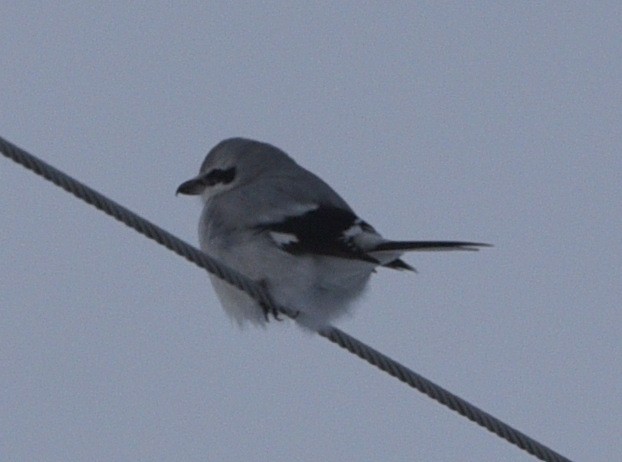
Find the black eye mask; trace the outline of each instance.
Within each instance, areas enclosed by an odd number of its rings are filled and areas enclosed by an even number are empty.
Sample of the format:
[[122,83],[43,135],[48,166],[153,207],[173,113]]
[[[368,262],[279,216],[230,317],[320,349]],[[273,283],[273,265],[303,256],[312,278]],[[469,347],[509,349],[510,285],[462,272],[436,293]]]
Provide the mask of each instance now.
[[231,183],[235,179],[236,173],[235,166],[228,169],[215,169],[203,175],[185,182],[178,187],[176,194],[195,195],[202,194],[206,187],[210,187],[221,184],[224,185]]
[[236,167],[232,167],[228,169],[216,169],[212,170],[202,177],[202,182],[207,186],[213,186],[217,184],[228,184],[232,182],[235,178],[236,174]]

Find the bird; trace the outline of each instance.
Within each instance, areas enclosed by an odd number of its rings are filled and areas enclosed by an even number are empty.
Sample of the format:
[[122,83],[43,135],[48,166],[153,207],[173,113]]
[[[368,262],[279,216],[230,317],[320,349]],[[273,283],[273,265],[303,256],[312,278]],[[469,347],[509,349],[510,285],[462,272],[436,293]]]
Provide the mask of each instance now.
[[[344,315],[365,290],[371,276],[379,268],[406,271],[417,271],[400,257],[408,251],[457,250],[476,250],[489,244],[461,241],[397,241],[384,238],[369,224],[357,216],[344,199],[319,177],[301,166],[282,150],[270,144],[246,138],[237,137],[223,140],[211,149],[200,166],[199,174],[178,187],[176,194],[201,196],[203,206],[198,228],[201,251],[259,283],[278,306],[286,307],[300,325],[313,331],[320,331]],[[265,326],[271,319],[281,319],[278,312],[252,298],[241,290],[210,274],[211,281],[217,295],[226,312],[242,327],[248,323]]]

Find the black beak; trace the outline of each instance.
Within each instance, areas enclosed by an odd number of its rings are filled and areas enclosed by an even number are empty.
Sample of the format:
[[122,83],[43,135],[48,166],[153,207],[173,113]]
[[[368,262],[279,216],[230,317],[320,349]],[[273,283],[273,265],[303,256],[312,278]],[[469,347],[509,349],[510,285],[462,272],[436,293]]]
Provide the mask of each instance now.
[[193,195],[200,195],[204,190],[206,185],[203,178],[199,177],[200,178],[194,178],[183,183],[177,188],[176,194]]
[[200,195],[207,187],[211,187],[217,185],[228,185],[236,178],[236,168],[232,167],[227,169],[213,169],[181,184],[177,189],[176,194],[195,195]]

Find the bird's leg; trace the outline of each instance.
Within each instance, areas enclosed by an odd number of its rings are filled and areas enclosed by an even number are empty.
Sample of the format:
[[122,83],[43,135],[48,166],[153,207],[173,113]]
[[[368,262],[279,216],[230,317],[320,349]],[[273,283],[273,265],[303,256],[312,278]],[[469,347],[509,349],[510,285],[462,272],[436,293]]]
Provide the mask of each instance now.
[[[270,307],[267,303],[263,302],[258,302],[263,312],[266,322],[270,322],[270,315],[272,315],[276,321],[283,321],[281,314],[276,307]],[[257,283],[269,294],[268,284],[266,280],[261,280]],[[287,314],[290,318],[295,319],[300,315],[300,311],[296,310],[296,311]]]
[[263,312],[266,322],[270,322],[270,316],[271,314],[274,318],[274,319],[278,321],[282,321],[282,319],[279,314],[278,310],[274,308],[272,308],[265,303],[264,302],[260,302],[260,306]]
[[[259,302],[260,306],[262,309],[266,322],[270,322],[270,315],[274,316],[274,319],[278,321],[282,321],[282,319],[279,312],[275,306],[270,306],[264,302]],[[257,283],[269,294],[268,284],[265,280],[261,280]]]

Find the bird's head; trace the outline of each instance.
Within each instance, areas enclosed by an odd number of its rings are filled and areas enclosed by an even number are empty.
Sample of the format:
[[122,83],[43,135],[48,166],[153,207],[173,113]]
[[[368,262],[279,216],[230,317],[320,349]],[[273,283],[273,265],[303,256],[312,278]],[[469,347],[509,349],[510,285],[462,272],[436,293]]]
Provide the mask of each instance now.
[[176,194],[195,195],[201,195],[204,201],[208,200],[227,191],[256,180],[262,176],[279,174],[279,171],[284,171],[296,163],[280,149],[266,143],[243,138],[231,138],[223,141],[210,150],[202,164],[198,175],[180,185],[177,190]]

